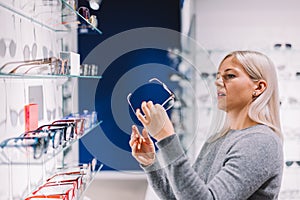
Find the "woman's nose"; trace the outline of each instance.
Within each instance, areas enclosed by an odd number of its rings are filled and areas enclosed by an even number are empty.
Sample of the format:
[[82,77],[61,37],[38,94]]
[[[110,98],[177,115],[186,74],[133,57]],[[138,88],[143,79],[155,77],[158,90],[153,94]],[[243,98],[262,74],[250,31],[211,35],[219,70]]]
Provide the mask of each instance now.
[[218,76],[215,81],[215,85],[218,86],[224,86],[223,78],[220,76]]

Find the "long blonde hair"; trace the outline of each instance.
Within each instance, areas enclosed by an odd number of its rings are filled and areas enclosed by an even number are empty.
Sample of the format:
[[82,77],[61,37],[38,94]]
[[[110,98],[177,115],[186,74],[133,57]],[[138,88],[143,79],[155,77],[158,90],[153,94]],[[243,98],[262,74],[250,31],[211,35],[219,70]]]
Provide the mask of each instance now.
[[[253,81],[264,80],[267,82],[267,87],[261,95],[254,99],[249,108],[248,115],[252,120],[260,124],[268,125],[280,138],[284,137],[282,135],[280,119],[280,104],[278,86],[278,81],[277,76],[276,69],[272,61],[265,55],[259,52],[253,51],[235,51],[228,54],[221,62],[221,64],[227,58],[232,56],[234,59],[240,63]],[[215,122],[216,122],[214,130],[216,134],[210,139],[214,140],[227,134],[229,128],[229,124],[225,113],[222,114],[222,111],[218,111]]]

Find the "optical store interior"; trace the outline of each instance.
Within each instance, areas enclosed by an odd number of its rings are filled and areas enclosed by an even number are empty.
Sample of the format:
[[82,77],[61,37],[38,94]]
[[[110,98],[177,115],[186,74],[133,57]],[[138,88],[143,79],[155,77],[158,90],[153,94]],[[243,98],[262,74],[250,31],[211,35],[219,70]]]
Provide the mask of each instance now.
[[0,34],[0,174],[1,180],[0,199],[43,199],[47,196],[52,199],[113,200],[159,200],[147,181],[146,175],[132,155],[129,143],[132,124],[142,127],[133,112],[144,98],[162,102],[169,97],[170,91],[176,97],[168,109],[168,113],[185,151],[191,160],[195,160],[214,123],[215,106],[214,95],[215,88],[214,81],[219,62],[230,52],[236,50],[254,50],[262,52],[272,59],[276,67],[279,82],[281,122],[284,136],[284,165],[283,176],[279,200],[300,200],[300,92],[300,11],[300,2],[296,0],[226,0],[142,0],[0,0],[1,29]]

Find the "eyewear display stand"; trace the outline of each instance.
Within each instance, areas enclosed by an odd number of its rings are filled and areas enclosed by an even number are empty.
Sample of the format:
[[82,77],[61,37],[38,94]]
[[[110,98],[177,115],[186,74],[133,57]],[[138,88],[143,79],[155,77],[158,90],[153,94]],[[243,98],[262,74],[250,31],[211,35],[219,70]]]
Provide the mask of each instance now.
[[[85,128],[83,132],[78,133],[70,128],[71,123],[65,121],[57,125],[52,125],[56,129],[36,130],[30,135],[20,135],[14,132],[7,134],[11,138],[5,138],[0,140],[0,167],[2,180],[4,186],[0,188],[0,199],[62,199],[68,200],[75,199],[82,199],[86,190],[93,180],[95,174],[101,170],[103,165],[94,159],[87,163],[78,163],[78,158],[73,157],[77,147],[78,141],[93,130],[93,129],[101,124],[100,120],[89,128]],[[58,37],[72,34],[82,27],[90,29],[99,34],[103,34],[97,27],[97,19],[88,12],[78,8],[75,0],[36,0],[38,1],[24,0],[13,1],[7,0],[0,1],[0,11],[4,10],[12,19],[10,26],[20,26],[20,30],[25,30],[25,27],[21,27],[24,22],[28,24],[33,24],[33,33],[34,43],[36,40],[35,26],[50,34],[54,33]],[[40,81],[42,85],[44,79],[47,83],[53,81],[54,86],[67,86],[70,80],[75,81],[80,78],[86,78],[101,79],[102,77],[95,74],[72,75],[62,69],[66,69],[66,60],[53,57],[53,48],[48,47],[47,45],[43,46],[43,57],[35,53],[42,48],[35,43],[32,49],[23,48],[25,49],[18,48],[10,55],[14,55],[17,51],[17,58],[5,61],[0,67],[0,78],[12,85],[16,82],[21,82],[10,79],[20,79],[24,84],[28,82],[33,82]],[[15,91],[14,99],[22,95]],[[21,51],[24,53],[24,60],[20,59]],[[28,38],[23,38],[22,42],[27,41]],[[6,40],[2,39],[1,42],[6,44]],[[44,55],[44,46],[47,53],[47,55]],[[54,50],[61,51],[63,47]],[[69,128],[72,133],[66,133]],[[53,113],[50,113],[50,118],[52,118]],[[15,50],[11,44],[12,48],[9,50]],[[6,89],[6,93],[10,92]],[[45,116],[42,120],[46,120]]]
[[[59,32],[69,32],[73,29],[76,29],[82,26],[88,27],[92,29],[99,34],[103,33],[96,26],[95,21],[81,14],[76,6],[75,0],[50,0],[48,1],[31,1],[24,1],[24,3],[20,5],[20,8],[17,8],[13,5],[5,2],[0,2],[0,6],[30,21],[48,29],[52,31]],[[57,18],[58,14],[60,16],[58,21]]]
[[[14,1],[8,1],[4,0],[0,2],[0,9],[3,9],[12,13],[12,16],[18,16],[18,19],[24,19],[28,22],[41,27],[44,29],[49,30],[58,34],[68,35],[70,33],[76,31],[82,27],[93,30],[96,34],[102,34],[102,31],[99,30],[95,21],[96,16],[90,14],[87,8],[85,12],[81,12],[83,7],[78,8],[75,0],[52,0],[46,1],[42,0],[34,1],[17,1],[20,5],[16,6]],[[82,72],[81,75],[73,75],[68,72],[62,72],[62,68],[68,68],[67,64],[65,60],[48,55],[41,58],[36,58],[20,60],[2,63],[0,67],[0,74],[2,77],[7,75],[16,77],[41,78],[62,78],[60,77],[72,78],[76,77],[81,78],[94,78],[98,79],[102,77],[95,74],[90,74],[84,73],[86,66],[80,66]],[[37,45],[35,43],[35,47],[28,54],[36,54]],[[24,47],[23,54],[27,52]],[[34,35],[36,34],[34,30]]]
[[[22,141],[20,142],[16,141],[19,137],[11,139],[16,144],[13,146],[8,146],[10,142],[2,141],[1,143],[0,156],[0,166],[2,170],[7,170],[7,177],[3,179],[8,180],[8,185],[9,189],[5,197],[1,195],[1,199],[35,199],[52,198],[57,197],[53,193],[54,186],[61,185],[67,183],[75,186],[70,189],[72,189],[72,196],[70,193],[68,197],[61,196],[62,199],[80,199],[83,197],[84,193],[95,177],[96,173],[100,171],[103,165],[95,160],[95,159],[89,163],[80,164],[69,162],[65,162],[68,153],[72,148],[72,146],[96,127],[100,125],[102,121],[100,121],[85,131],[79,136],[74,137],[74,138],[63,143],[56,149],[52,148],[50,143],[46,147],[40,140],[35,146],[29,141]],[[25,191],[20,191],[19,182],[22,182],[27,184]],[[43,153],[39,158],[34,158],[34,155],[38,149]],[[80,180],[80,186],[74,185],[75,181],[72,178],[75,173],[77,182]],[[39,190],[45,187],[46,186],[45,192],[37,196]],[[22,174],[14,173],[20,169],[22,167]],[[51,177],[56,177],[56,181],[50,181]],[[39,148],[48,148],[44,151]],[[61,177],[61,179],[57,179],[57,175]],[[48,195],[45,194],[49,191]]]

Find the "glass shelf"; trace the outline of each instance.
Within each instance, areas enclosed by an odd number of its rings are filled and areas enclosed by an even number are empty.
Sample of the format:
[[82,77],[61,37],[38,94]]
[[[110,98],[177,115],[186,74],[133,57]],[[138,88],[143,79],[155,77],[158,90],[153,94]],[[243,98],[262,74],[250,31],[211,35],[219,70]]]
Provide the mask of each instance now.
[[[52,149],[52,147],[48,146],[48,151],[52,151],[46,153],[39,159],[35,159],[34,160],[32,152],[31,154],[26,147],[12,147],[0,149],[0,165],[43,165],[48,161],[55,158],[57,156],[61,153],[68,149],[70,147],[76,142],[80,139],[82,138],[103,122],[99,120],[99,122],[95,124],[90,128],[86,130],[85,130],[84,134],[79,137],[68,142],[64,145],[63,146],[58,148],[59,149]],[[32,147],[27,147],[27,148],[31,148]]]
[[[84,196],[84,195],[95,178],[97,173],[99,173],[103,167],[103,165],[104,164],[100,163],[96,166],[99,166],[95,171],[91,171],[88,173],[82,176],[83,181],[81,186],[75,191],[77,192],[76,196],[78,200],[83,198]],[[61,173],[68,172],[70,170],[72,171],[77,169],[72,169],[72,166],[71,169],[66,168],[64,169],[60,169],[54,173]],[[42,181],[39,187],[40,187],[47,182],[45,182]],[[31,191],[29,195],[26,195],[26,197],[30,197],[32,193]],[[87,162],[86,164],[88,164]],[[35,191],[34,189],[33,191]],[[52,175],[53,177],[53,174]],[[51,175],[50,176],[51,178]],[[85,176],[87,177],[84,177]]]
[[[4,2],[0,1],[0,6],[17,15],[43,27],[52,31],[59,32],[70,32],[71,30],[78,29],[78,26],[80,23],[81,20],[98,33],[101,34],[103,33],[96,27],[92,25],[92,24],[76,11],[75,6],[71,6],[66,0],[53,0],[52,3],[46,3],[44,1],[42,5],[41,1],[37,1],[39,2],[33,1],[25,1],[22,5],[16,6],[12,3]],[[57,17],[58,14],[61,17]],[[80,21],[78,19],[79,16]]]
[[43,78],[50,79],[64,79],[64,77],[67,81],[67,78],[81,78],[96,79],[100,79],[103,77],[101,76],[91,76],[75,75],[71,75],[69,74],[63,75],[39,74],[11,74],[1,73],[0,71],[0,78],[20,78],[37,79],[45,79]]
[[103,164],[100,164],[100,165],[97,170],[96,169],[93,173],[92,171],[91,178],[87,183],[86,183],[84,188],[83,191],[78,195],[80,196],[79,199],[82,199],[84,196],[89,187],[94,180],[96,176],[96,174],[100,172],[103,166]]

